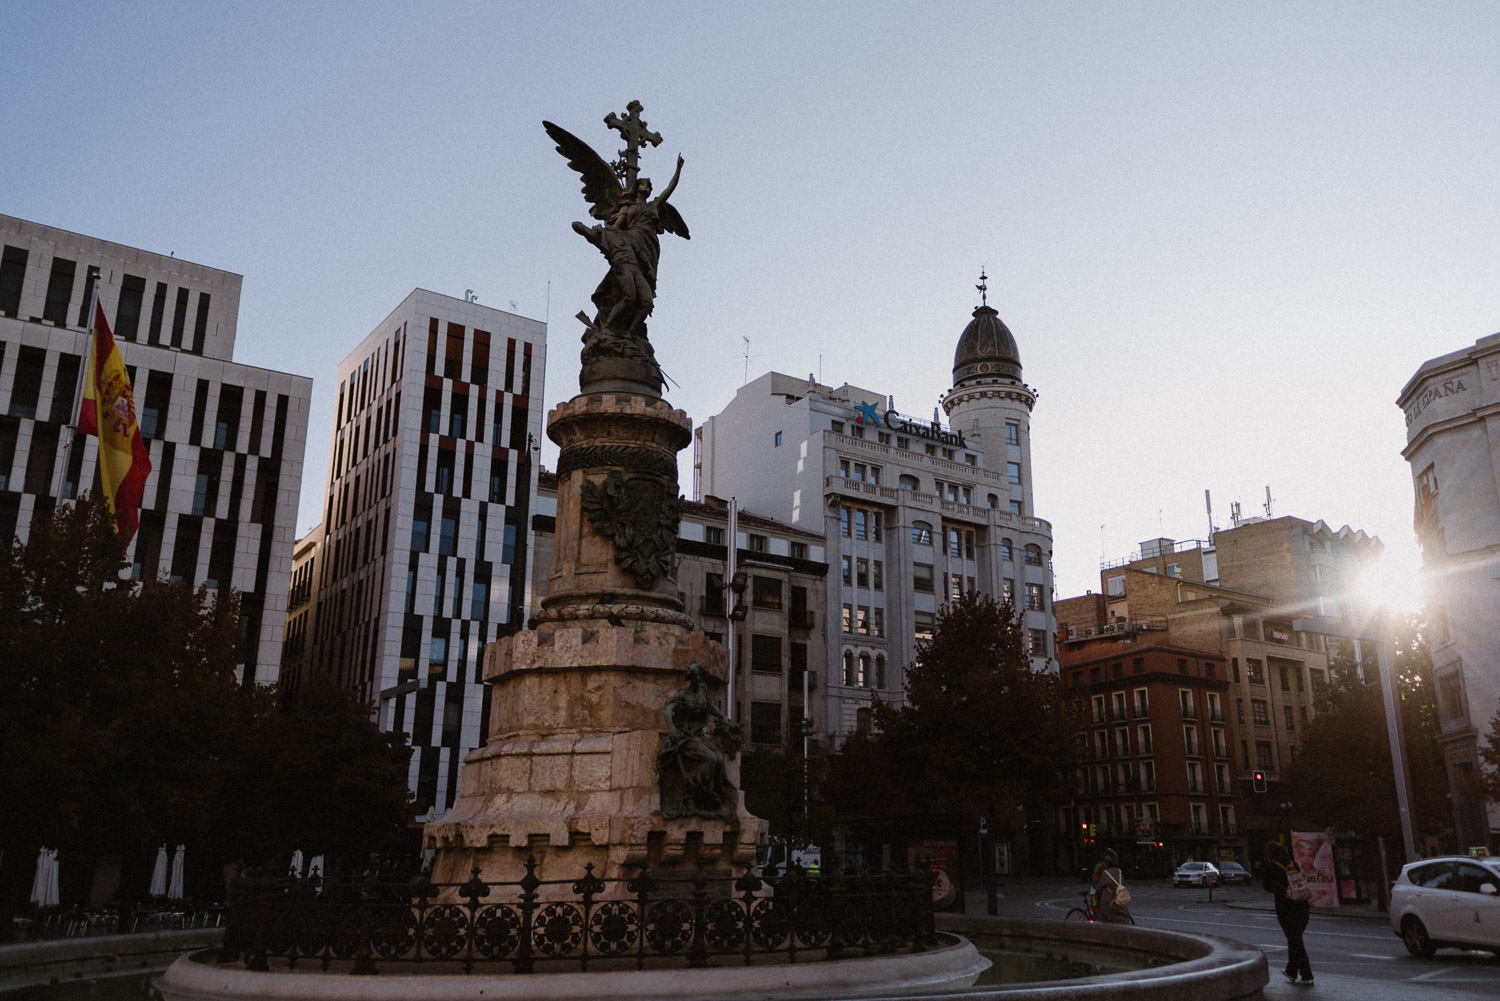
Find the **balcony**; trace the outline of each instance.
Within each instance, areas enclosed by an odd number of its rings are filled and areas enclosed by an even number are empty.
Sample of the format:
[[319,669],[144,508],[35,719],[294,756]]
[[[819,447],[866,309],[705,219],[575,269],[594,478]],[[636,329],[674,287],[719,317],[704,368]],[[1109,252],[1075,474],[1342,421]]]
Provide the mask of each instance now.
[[1185,721],[1194,721],[1198,720],[1199,716],[1197,709],[1191,706],[1181,706],[1182,719]]
[[1221,724],[1225,723],[1225,717],[1222,709],[1211,709],[1208,714],[1209,722]]

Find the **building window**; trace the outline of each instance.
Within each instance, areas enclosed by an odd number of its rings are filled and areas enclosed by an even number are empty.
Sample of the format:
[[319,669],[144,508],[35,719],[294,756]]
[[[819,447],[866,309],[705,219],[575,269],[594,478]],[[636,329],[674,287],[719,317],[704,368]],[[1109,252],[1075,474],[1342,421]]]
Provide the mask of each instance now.
[[843,421],[831,421],[831,429],[834,433],[843,434],[845,429]]
[[1177,563],[1168,563],[1166,567],[1166,576],[1172,578],[1176,578],[1180,577],[1180,565]]
[[1019,424],[1007,422],[1006,427],[1006,443],[1010,445],[1019,445]]
[[875,560],[873,562],[872,589],[876,591],[883,591],[883,561]]
[[1264,770],[1268,770],[1272,768],[1272,744],[1268,741],[1256,741],[1256,755],[1257,767]]
[[858,558],[856,562],[856,576],[855,574],[856,586],[866,589],[869,585],[869,561],[865,558]]
[[887,684],[886,673],[886,657],[882,654],[877,654],[875,661],[875,670],[874,685],[878,688],[885,688]]
[[59,326],[66,326],[66,318],[67,308],[71,297],[76,274],[76,262],[60,258],[53,258],[43,313],[43,320]]
[[799,542],[792,542],[788,545],[791,558],[804,560],[807,559],[807,544]]
[[1149,716],[1148,707],[1148,690],[1144,688],[1139,688],[1134,690],[1135,702],[1135,715],[1139,717],[1145,717]]
[[949,599],[956,600],[963,596],[963,589],[962,576],[958,574],[949,575]]
[[1010,484],[1021,484],[1021,467],[1019,462],[1007,462],[1007,479]]
[[780,447],[783,442],[783,432],[781,431],[774,432],[773,447]]
[[841,533],[842,537],[848,538],[851,534],[851,510],[845,506],[840,509]]
[[1263,663],[1260,659],[1247,658],[1246,662],[1248,679],[1249,683],[1262,685],[1266,684],[1266,680]]
[[1143,755],[1153,754],[1151,727],[1147,724],[1138,727],[1138,739],[1139,753]]
[[716,527],[710,526],[705,528],[705,540],[708,544],[717,545],[724,545],[724,529]]
[[1285,727],[1287,731],[1293,731],[1295,727],[1293,706],[1288,705],[1283,706]]
[[782,708],[779,703],[754,701],[751,705],[751,742],[757,744],[780,744],[782,740],[781,719]]
[[747,534],[747,549],[754,552],[767,552],[767,539],[764,535],[751,534]]
[[1025,547],[1024,554],[1024,561],[1026,565],[1042,566],[1042,556],[1040,548],[1034,544],[1030,544]]
[[457,522],[455,517],[445,516],[441,517],[438,555],[455,555],[457,540]]
[[916,491],[920,489],[920,480],[915,476],[907,474],[901,474],[898,478],[898,488],[904,490]]
[[1027,609],[1034,610],[1045,611],[1043,588],[1041,584],[1031,583],[1026,583],[1026,605]]
[[755,576],[753,582],[752,602],[755,607],[767,609],[778,610],[782,608],[782,581],[775,578]]
[[[924,522],[914,522],[912,530],[912,543],[916,545],[930,546],[932,543],[931,526]],[[848,535],[847,531],[843,534]]]
[[751,664],[752,670],[761,672],[778,673],[782,672],[781,637],[773,635],[751,634]]
[[860,708],[856,710],[856,732],[863,735],[867,735],[872,732],[872,711],[868,708]]
[[843,585],[847,587],[852,585],[851,566],[851,557],[844,554],[841,558],[841,581]]
[[870,656],[866,653],[861,653],[858,658],[858,672],[856,680],[859,687],[868,687],[871,679],[870,668]]
[[1029,629],[1029,638],[1030,654],[1033,656],[1042,657],[1047,656],[1047,649],[1046,630],[1042,629]]
[[1258,725],[1270,725],[1267,701],[1262,699],[1252,699],[1251,702],[1253,722]]
[[854,672],[854,654],[850,651],[845,651],[843,655],[843,684],[847,686],[853,686],[855,681]]
[[1009,501],[1009,507],[1010,513],[1020,516],[1024,514],[1023,510],[1023,506],[1021,501],[1013,499]]
[[1007,538],[1002,538],[1000,546],[1000,554],[1002,561],[1009,562],[1013,562],[1013,544],[1011,539]]
[[934,612],[915,611],[914,616],[914,637],[919,642],[932,640],[935,622]]
[[869,607],[861,605],[856,608],[856,632],[863,635],[869,635],[870,626]]
[[842,604],[842,632],[848,634],[853,632],[853,606],[850,604]]
[[913,590],[922,593],[933,593],[933,566],[919,563],[913,565]]

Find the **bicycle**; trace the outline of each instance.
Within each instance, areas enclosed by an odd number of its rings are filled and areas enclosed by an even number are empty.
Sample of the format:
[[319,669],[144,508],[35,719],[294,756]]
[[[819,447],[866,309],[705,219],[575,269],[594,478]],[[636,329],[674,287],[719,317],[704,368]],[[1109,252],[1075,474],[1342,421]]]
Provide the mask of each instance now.
[[[1093,923],[1099,920],[1099,914],[1098,907],[1089,899],[1089,894],[1084,892],[1084,906],[1071,908],[1064,916],[1064,921],[1078,920]],[[1124,913],[1129,924],[1135,925],[1135,921],[1129,910],[1125,908]]]

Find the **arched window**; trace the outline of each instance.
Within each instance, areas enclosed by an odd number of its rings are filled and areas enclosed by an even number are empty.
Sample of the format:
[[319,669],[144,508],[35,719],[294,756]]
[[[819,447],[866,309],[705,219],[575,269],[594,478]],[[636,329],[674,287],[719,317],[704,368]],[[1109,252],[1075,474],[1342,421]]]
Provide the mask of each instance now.
[[881,654],[876,656],[875,681],[875,687],[880,688],[885,688],[887,684],[886,675],[886,660],[885,655]]
[[1040,548],[1034,544],[1029,544],[1025,547],[1024,554],[1024,560],[1025,564],[1040,566],[1042,565],[1042,557]]
[[1001,543],[1001,560],[1008,562],[1012,562],[1014,558],[1012,540],[1008,538],[1002,538]]
[[852,687],[855,683],[855,673],[854,654],[850,651],[845,651],[843,657],[843,683]]
[[868,687],[871,681],[870,664],[870,656],[866,653],[859,654],[858,667],[858,685],[861,687]]
[[999,503],[999,499],[997,495],[993,493],[987,494],[987,506],[991,509],[998,509]]
[[928,546],[932,545],[932,526],[928,523],[924,521],[914,521],[912,525],[912,543],[915,545],[921,545]]
[[898,484],[900,489],[916,491],[920,489],[920,483],[918,477],[907,474],[903,474],[899,476]]

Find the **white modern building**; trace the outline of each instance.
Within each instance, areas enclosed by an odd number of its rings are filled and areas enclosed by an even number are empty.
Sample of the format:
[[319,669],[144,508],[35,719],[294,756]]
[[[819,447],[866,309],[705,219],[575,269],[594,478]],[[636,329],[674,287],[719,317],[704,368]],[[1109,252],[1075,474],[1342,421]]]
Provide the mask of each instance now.
[[1485,803],[1476,795],[1473,777],[1484,766],[1478,751],[1487,744],[1491,721],[1500,709],[1500,589],[1500,433],[1494,424],[1500,409],[1500,334],[1493,334],[1470,347],[1424,362],[1402,390],[1397,402],[1406,414],[1407,444],[1402,453],[1411,466],[1415,495],[1415,527],[1423,555],[1427,615],[1444,755],[1454,810],[1455,831],[1461,847],[1485,846],[1500,851],[1500,803]]
[[1030,416],[1037,394],[1024,384],[1015,340],[994,309],[982,304],[958,340],[952,388],[940,399],[951,424],[898,414],[890,395],[845,384],[837,389],[772,371],[741,388],[729,406],[695,430],[695,496],[735,498],[741,510],[823,536],[829,569],[827,580],[827,734],[831,739],[867,725],[874,693],[891,702],[903,696],[903,670],[914,661],[917,639],[930,634],[938,607],[964,590],[1011,596],[1024,618],[1035,668],[1055,669],[1051,525],[1033,514]]
[[142,499],[139,528],[128,552],[137,578],[168,577],[241,591],[243,682],[274,682],[279,668],[312,381],[308,378],[233,362],[242,277],[237,274],[0,214],[0,485],[0,539],[28,538],[31,522],[82,491],[97,488],[97,443],[71,432],[97,268],[99,297],[130,375],[141,426],[153,467]]
[[456,799],[462,756],[484,743],[490,710],[482,675],[483,645],[524,626],[530,605],[528,559],[542,417],[546,324],[467,301],[416,289],[346,357],[339,367],[321,541],[299,547],[298,568],[311,564],[307,613],[300,604],[285,626],[307,659],[288,670],[323,675],[376,704],[381,729],[408,732],[414,749],[409,786],[436,817]]

